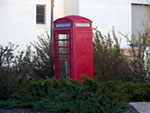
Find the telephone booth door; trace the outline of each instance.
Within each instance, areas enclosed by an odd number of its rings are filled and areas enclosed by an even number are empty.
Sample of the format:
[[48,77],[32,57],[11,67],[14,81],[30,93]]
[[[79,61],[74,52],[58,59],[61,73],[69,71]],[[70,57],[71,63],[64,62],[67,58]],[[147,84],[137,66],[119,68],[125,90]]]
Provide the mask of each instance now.
[[71,74],[71,63],[70,59],[71,53],[70,46],[71,48],[70,41],[70,32],[68,31],[57,31],[55,32],[54,33],[54,47],[55,51],[54,51],[55,53],[54,54],[55,70],[55,76],[56,78],[60,78],[62,77],[68,79],[70,78]]

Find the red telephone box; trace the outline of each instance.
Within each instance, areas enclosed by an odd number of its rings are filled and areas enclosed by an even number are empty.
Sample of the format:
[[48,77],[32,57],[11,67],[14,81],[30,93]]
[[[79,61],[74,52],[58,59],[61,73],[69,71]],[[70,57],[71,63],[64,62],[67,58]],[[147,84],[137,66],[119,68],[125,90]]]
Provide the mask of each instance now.
[[56,78],[64,77],[67,79],[72,79],[80,81],[82,81],[82,76],[80,75],[86,75],[91,79],[93,79],[93,52],[92,27],[92,21],[86,18],[79,16],[66,16],[66,17],[58,19],[54,22],[54,63],[55,69],[54,74]]

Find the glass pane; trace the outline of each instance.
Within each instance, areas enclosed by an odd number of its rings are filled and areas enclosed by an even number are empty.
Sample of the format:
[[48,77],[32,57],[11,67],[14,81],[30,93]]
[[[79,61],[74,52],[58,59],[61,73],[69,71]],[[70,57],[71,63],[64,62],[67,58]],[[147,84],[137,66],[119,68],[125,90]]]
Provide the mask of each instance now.
[[65,78],[66,80],[66,75],[59,75],[60,78]]
[[70,71],[69,68],[67,68],[67,72],[69,75]]
[[67,59],[67,54],[65,55],[58,55],[58,59],[60,60],[64,60]]
[[[57,59],[57,64],[58,68],[57,66],[58,72],[57,70],[59,77],[63,77],[67,79],[69,78],[70,69],[69,67],[70,63],[69,58],[69,39],[68,41],[69,37],[69,34],[57,34],[56,44],[56,48],[57,56],[56,55]],[[63,53],[65,54],[60,54]]]
[[44,15],[37,15],[37,23],[41,23],[44,24],[45,20],[44,19]]
[[68,34],[59,34],[58,37],[60,39],[68,39]]
[[41,14],[44,15],[45,10],[44,12],[45,8],[45,6],[37,6],[36,10],[37,12],[37,14]]
[[62,66],[67,67],[68,65],[68,61],[59,61],[59,66]]
[[66,68],[59,68],[59,73],[62,74],[67,74],[68,69]]
[[68,41],[58,41],[57,45],[60,46],[67,46]]
[[45,22],[45,6],[43,5],[40,5],[36,6],[36,20],[37,24],[44,24]]
[[59,53],[65,53],[69,52],[69,50],[68,52],[69,48],[59,48]]

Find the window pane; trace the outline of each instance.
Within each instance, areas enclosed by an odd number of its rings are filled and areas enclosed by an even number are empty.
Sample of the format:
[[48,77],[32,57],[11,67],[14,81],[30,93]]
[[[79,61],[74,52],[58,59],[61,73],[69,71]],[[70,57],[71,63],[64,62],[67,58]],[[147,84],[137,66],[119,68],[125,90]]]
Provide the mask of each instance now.
[[44,12],[45,6],[37,6],[37,14],[43,14],[44,16]]
[[65,53],[69,52],[69,48],[59,48],[59,53]]
[[61,66],[67,67],[68,65],[68,61],[59,61],[59,66],[60,66],[63,67]]
[[67,68],[59,68],[59,73],[62,74],[67,74]]
[[37,23],[45,24],[44,23],[44,15],[37,15]]
[[58,46],[67,46],[68,41],[58,41]]
[[59,34],[58,37],[60,39],[68,39],[68,34]]
[[45,22],[45,6],[39,6],[39,4],[36,8],[36,20],[37,24],[44,24]]
[[67,59],[67,55],[58,55],[58,59],[60,60],[64,60]]

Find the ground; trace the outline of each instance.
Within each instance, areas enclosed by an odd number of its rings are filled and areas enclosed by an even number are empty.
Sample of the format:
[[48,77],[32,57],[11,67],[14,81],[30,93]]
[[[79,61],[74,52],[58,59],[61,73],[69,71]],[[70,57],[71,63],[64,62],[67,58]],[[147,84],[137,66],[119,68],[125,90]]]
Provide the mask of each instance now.
[[[53,112],[43,112],[32,109],[0,109],[0,113],[55,113]],[[133,108],[131,108],[125,112],[123,113],[139,113]]]

